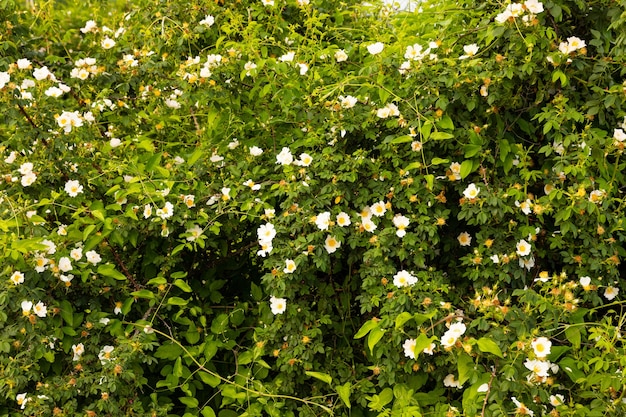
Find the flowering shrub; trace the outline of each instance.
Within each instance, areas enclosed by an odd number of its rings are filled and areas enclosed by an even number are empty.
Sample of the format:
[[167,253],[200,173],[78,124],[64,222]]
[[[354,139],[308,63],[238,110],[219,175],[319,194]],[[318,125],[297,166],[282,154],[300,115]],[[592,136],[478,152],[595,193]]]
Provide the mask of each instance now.
[[83,9],[43,2],[26,11],[7,0],[0,7],[0,99],[5,113],[0,125],[0,245],[3,255],[0,270],[0,411],[4,415],[286,416],[329,415],[419,416],[508,415],[599,416],[625,413],[622,283],[624,248],[624,147],[626,143],[624,3],[607,1],[423,2],[415,12],[398,12],[399,4],[355,5],[332,0],[156,2],[138,0],[105,14],[97,2]]

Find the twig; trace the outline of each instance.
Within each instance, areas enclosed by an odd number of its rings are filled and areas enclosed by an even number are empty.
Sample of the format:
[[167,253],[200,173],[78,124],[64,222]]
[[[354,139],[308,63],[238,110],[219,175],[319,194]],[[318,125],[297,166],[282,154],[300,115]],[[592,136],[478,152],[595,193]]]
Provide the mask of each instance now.
[[486,407],[490,392],[493,380],[495,377],[496,372],[495,367],[492,370],[491,376],[488,385],[487,390],[484,401],[483,400],[483,405],[481,413],[481,417],[485,416]]

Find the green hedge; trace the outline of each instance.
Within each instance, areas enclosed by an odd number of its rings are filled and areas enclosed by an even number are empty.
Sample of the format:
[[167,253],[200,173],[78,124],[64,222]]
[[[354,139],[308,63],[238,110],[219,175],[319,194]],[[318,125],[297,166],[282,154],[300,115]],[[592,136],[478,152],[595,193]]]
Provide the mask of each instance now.
[[397,12],[397,5],[317,0],[157,1],[24,4],[0,1],[0,253],[0,414],[39,416],[503,416],[507,415],[614,416],[625,412],[622,280],[624,251],[624,147],[626,143],[624,1],[422,2],[414,13]]

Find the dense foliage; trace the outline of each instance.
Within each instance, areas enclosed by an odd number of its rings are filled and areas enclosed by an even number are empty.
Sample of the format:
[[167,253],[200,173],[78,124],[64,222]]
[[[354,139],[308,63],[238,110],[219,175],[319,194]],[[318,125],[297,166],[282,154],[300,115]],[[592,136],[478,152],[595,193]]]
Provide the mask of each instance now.
[[622,308],[624,242],[626,113],[625,0],[530,0],[520,3],[453,1],[422,2],[414,12],[397,12],[397,4],[354,4],[333,0],[286,0],[93,2],[86,8],[53,1],[24,4],[0,0],[0,214],[0,414],[36,416],[425,416],[486,415],[614,416],[626,413],[626,353],[621,334],[626,315]]

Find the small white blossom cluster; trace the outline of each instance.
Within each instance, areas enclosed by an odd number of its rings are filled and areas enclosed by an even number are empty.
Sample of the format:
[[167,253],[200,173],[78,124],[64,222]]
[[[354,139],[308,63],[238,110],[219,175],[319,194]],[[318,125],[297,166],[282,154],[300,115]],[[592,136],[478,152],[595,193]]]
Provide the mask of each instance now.
[[96,64],[96,59],[94,58],[87,57],[78,60],[74,62],[74,68],[71,69],[70,76],[72,78],[76,78],[81,80],[85,80],[92,76],[92,77],[99,74],[101,70]]
[[567,42],[561,42],[558,48],[561,53],[568,55],[572,53],[582,49],[586,47],[585,41],[575,36],[567,37]]
[[537,14],[544,12],[543,4],[536,0],[528,0],[523,3],[512,3],[507,6],[504,12],[502,12],[496,16],[495,21],[500,24],[512,21],[521,16],[523,21],[527,23],[531,22]]

